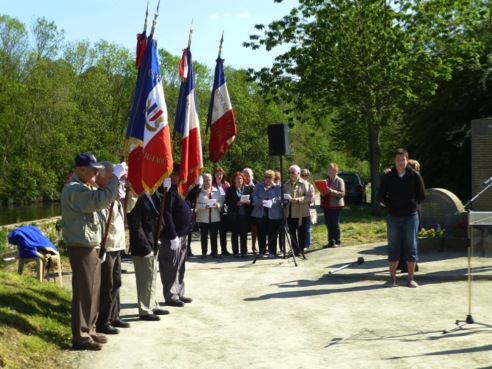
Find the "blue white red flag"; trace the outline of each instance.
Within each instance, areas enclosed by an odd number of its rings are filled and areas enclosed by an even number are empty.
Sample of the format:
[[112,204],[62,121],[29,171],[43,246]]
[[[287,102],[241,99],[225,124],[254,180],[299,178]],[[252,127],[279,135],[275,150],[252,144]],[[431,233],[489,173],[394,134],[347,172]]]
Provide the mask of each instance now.
[[184,194],[199,176],[203,166],[202,151],[200,131],[197,102],[195,85],[193,73],[192,58],[190,46],[183,50],[183,55],[180,64],[180,75],[182,79],[178,101],[175,120],[174,131],[180,133],[181,137],[180,185],[180,191]]
[[167,111],[157,53],[157,45],[151,34],[147,40],[147,44],[137,80],[137,86],[127,131],[126,137],[131,138],[128,159],[128,179],[134,191],[139,195],[146,191],[152,194],[172,172],[173,162]]
[[207,126],[207,131],[210,126],[211,130],[209,145],[209,157],[214,163],[218,161],[228,148],[233,142],[237,133],[235,116],[232,107],[226,84],[226,80],[223,69],[224,60],[219,57],[216,61],[215,76],[208,113]]

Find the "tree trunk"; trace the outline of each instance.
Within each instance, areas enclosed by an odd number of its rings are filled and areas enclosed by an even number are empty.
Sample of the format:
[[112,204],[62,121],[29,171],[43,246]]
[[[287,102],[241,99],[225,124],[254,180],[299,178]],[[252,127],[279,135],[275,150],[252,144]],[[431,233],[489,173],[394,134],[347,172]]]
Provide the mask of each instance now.
[[374,123],[368,123],[369,139],[369,152],[370,162],[371,184],[371,203],[372,213],[375,215],[380,215],[382,212],[382,207],[378,199],[378,192],[380,185],[381,177],[380,168],[380,157],[381,155],[379,141],[379,125]]

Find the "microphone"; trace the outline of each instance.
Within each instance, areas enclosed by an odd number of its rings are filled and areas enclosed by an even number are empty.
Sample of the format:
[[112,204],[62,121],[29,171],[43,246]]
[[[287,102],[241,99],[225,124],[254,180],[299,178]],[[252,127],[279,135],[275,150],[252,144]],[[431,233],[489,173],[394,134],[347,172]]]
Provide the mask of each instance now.
[[364,258],[362,257],[358,257],[357,261],[344,265],[329,272],[329,274],[332,274],[338,271],[346,268],[356,263],[359,264],[359,265],[364,263]]
[[483,182],[483,185],[487,186],[491,184],[492,182],[492,177],[491,177],[487,179]]

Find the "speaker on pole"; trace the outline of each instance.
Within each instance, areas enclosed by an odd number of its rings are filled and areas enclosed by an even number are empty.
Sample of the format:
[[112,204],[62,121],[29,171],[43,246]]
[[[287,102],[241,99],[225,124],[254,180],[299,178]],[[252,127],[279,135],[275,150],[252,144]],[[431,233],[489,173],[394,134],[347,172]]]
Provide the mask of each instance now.
[[269,150],[269,156],[281,156],[290,155],[289,145],[288,128],[287,124],[273,124],[268,126]]

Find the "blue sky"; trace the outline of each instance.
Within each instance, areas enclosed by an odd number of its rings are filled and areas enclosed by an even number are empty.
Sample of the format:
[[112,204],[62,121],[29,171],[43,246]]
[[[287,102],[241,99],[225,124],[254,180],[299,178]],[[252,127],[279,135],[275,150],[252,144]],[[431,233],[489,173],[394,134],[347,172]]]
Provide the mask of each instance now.
[[[257,33],[253,26],[258,23],[267,24],[274,20],[280,19],[297,5],[297,0],[285,0],[279,4],[271,0],[191,0],[185,1],[161,0],[155,35],[159,48],[164,48],[172,54],[181,56],[181,50],[187,46],[189,31],[193,20],[193,31],[191,48],[194,60],[213,68],[218,52],[221,34],[224,30],[224,42],[222,53],[226,65],[237,69],[244,68],[258,68],[271,66],[276,55],[286,50],[286,47],[267,52],[263,49],[255,50],[243,48],[242,43],[249,40],[248,36]],[[102,39],[134,50],[136,34],[143,30],[147,0],[13,0],[9,1],[3,0],[0,10],[1,14],[19,19],[29,30],[33,19],[43,17],[50,21],[54,21],[59,29],[65,29],[65,41],[88,40],[93,43]],[[158,0],[150,0],[148,30],[150,30]]]

